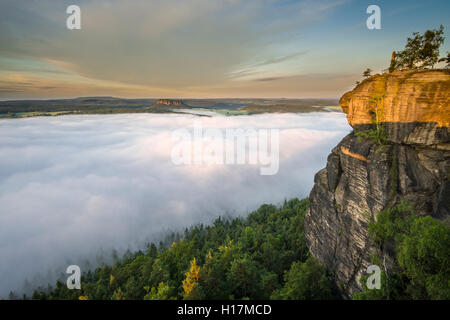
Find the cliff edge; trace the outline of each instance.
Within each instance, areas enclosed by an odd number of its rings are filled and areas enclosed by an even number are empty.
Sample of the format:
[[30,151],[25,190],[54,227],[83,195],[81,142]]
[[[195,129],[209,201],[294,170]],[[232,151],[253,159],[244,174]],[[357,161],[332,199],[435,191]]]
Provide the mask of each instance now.
[[[403,200],[410,201],[418,215],[430,215],[450,224],[450,190],[449,177],[450,141],[448,132],[450,121],[450,72],[446,70],[408,70],[373,76],[365,80],[354,89],[341,97],[340,104],[354,130],[334,148],[328,158],[326,167],[316,174],[313,188],[310,194],[310,208],[305,218],[305,233],[311,254],[323,262],[334,274],[336,283],[344,297],[350,297],[354,292],[362,289],[359,280],[371,263],[370,255],[378,252],[368,234],[368,222],[376,217],[381,210],[391,208]],[[389,268],[390,254],[384,252],[385,268]]]

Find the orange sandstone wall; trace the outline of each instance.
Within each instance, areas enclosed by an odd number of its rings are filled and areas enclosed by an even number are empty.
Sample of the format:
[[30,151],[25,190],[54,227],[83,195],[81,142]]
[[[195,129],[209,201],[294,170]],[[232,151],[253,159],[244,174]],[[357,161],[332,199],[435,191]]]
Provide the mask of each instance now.
[[375,112],[376,103],[372,100],[377,97],[382,97],[382,122],[397,122],[401,123],[420,122],[434,122],[440,127],[448,127],[450,123],[450,71],[425,70],[419,71],[409,70],[411,71],[398,71],[381,75],[372,76],[361,83],[355,89],[344,94],[340,100],[340,104],[347,117],[349,124],[353,126],[359,124],[370,124],[372,120],[371,112]]

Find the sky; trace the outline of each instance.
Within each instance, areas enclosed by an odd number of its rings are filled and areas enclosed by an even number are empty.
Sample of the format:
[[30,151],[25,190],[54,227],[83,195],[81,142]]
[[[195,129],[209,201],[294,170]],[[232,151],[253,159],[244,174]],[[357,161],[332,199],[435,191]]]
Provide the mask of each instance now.
[[[444,25],[447,38],[450,27],[450,2],[446,0],[419,1],[415,0],[384,1],[334,0],[277,1],[273,0],[82,0],[0,0],[0,100],[23,99],[70,98],[82,96],[105,96],[151,98],[338,98],[361,78],[362,71],[369,67],[376,71],[387,68],[393,50],[401,50],[412,32],[438,28],[440,24]],[[81,9],[81,30],[68,30],[66,26],[66,7],[76,3]],[[381,30],[369,30],[366,26],[367,6],[377,4],[381,10]],[[450,39],[441,48],[441,55],[450,50]]]
[[[307,197],[312,187],[314,174],[323,167],[331,148],[351,130],[343,113],[337,112],[304,114],[267,114],[250,116],[232,116],[198,117],[193,115],[155,114],[83,115],[18,119],[3,119],[0,123],[0,298],[7,296],[11,289],[20,294],[26,279],[34,289],[39,283],[45,286],[63,272],[68,265],[77,264],[86,272],[86,260],[95,265],[97,256],[111,256],[113,248],[121,253],[126,249],[142,248],[145,241],[158,240],[168,230],[179,231],[196,223],[209,223],[220,216],[243,216],[265,203],[281,204],[284,199]],[[175,129],[192,127],[199,120],[204,129],[212,128],[222,130],[230,128],[279,129],[279,169],[276,175],[261,175],[258,165],[243,164],[177,165],[173,163],[171,153],[176,144],[171,137]]]

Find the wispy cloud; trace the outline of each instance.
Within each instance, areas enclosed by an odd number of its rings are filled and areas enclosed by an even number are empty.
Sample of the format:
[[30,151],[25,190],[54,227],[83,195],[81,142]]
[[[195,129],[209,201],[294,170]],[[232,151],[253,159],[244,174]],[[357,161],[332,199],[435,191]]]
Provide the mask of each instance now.
[[257,81],[264,82],[269,81],[274,81],[279,80],[285,78],[283,77],[269,77],[265,78],[259,78],[254,80]]
[[[297,57],[305,54],[309,51],[303,50],[302,51],[298,51],[285,56],[269,58],[261,62],[256,63],[252,65],[247,66],[243,69],[235,71],[229,73],[229,79],[255,79],[255,76],[260,76],[271,72],[269,68],[269,72],[266,66],[277,65],[293,60]],[[268,77],[262,79],[275,79],[279,77]]]
[[275,64],[291,60],[299,56],[306,54],[309,51],[303,50],[301,51],[295,52],[286,56],[276,58],[272,58],[260,63],[255,65],[255,67],[268,65]]
[[[2,69],[17,72],[31,72],[48,80],[48,71],[63,72],[75,78],[82,77],[96,87],[98,81],[112,81],[124,86],[149,86],[149,93],[162,94],[163,90],[153,90],[157,88],[168,90],[186,92],[191,88],[202,88],[212,84],[225,85],[236,76],[229,76],[240,65],[247,64],[264,51],[273,56],[256,64],[261,68],[290,61],[306,52],[297,51],[277,56],[269,52],[268,48],[278,42],[279,48],[285,46],[283,34],[299,31],[320,19],[341,2],[331,0],[288,2],[245,0],[208,1],[198,0],[175,0],[155,1],[133,0],[125,2],[104,0],[79,2],[82,12],[82,30],[70,31],[65,28],[65,9],[70,1],[55,2],[50,0],[35,2],[21,2],[6,0],[0,3],[0,59],[17,59],[20,63],[7,62],[10,67]],[[63,81],[55,75],[55,80]]]

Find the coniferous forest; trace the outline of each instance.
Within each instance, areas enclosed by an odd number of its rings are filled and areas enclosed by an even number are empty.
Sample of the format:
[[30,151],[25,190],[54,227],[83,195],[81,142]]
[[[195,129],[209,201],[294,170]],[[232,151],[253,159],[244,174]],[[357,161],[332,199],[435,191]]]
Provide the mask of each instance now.
[[244,218],[223,219],[219,217],[211,226],[197,225],[185,230],[182,235],[172,233],[170,243],[162,242],[158,245],[152,244],[147,245],[147,250],[127,253],[112,266],[106,265],[83,274],[81,280],[82,285],[81,290],[68,290],[64,278],[51,288],[35,290],[32,299],[211,299],[328,299],[335,298],[330,275],[320,263],[309,255],[304,235],[304,216],[308,206],[308,200],[291,199],[280,206],[264,205]]

